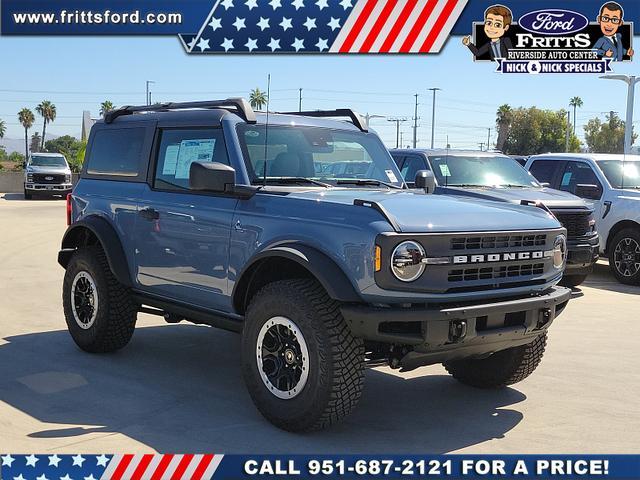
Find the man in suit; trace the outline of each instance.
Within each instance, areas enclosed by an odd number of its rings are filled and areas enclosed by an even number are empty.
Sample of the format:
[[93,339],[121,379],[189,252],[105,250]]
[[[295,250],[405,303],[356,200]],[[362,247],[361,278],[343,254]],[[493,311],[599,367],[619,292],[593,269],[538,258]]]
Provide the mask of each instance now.
[[597,20],[600,24],[601,30],[604,35],[594,45],[593,49],[603,58],[608,58],[614,61],[622,61],[625,55],[632,57],[634,53],[632,48],[626,49],[622,43],[622,34],[618,33],[619,28],[623,23],[623,9],[617,2],[608,2],[602,6]]
[[508,58],[508,52],[513,46],[510,38],[504,36],[512,23],[513,17],[512,13],[509,8],[502,5],[495,5],[488,8],[485,12],[484,31],[490,41],[485,45],[478,47],[471,42],[470,36],[464,37],[462,41],[463,45],[467,46],[476,58],[489,53],[491,61],[495,61],[500,58]]

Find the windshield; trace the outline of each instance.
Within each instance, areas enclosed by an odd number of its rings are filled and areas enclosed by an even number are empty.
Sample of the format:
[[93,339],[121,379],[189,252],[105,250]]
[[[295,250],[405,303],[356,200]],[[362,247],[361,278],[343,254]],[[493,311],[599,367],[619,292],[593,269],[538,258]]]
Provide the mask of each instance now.
[[429,156],[436,180],[440,186],[499,187],[540,187],[531,174],[511,158],[502,156],[474,156],[451,155],[447,156]]
[[51,156],[35,155],[31,157],[30,165],[35,166],[43,166],[62,167],[66,167],[66,162],[64,158],[60,156]]
[[[339,185],[373,186],[384,185],[400,188],[403,184],[400,173],[386,149],[375,134],[314,127],[306,127],[270,126],[265,136],[265,125],[249,125],[243,124],[238,126],[238,133],[246,164],[253,183],[260,183],[264,177],[265,159],[267,167],[267,180],[271,183],[285,183],[286,179],[314,180],[315,184],[328,186]],[[265,137],[267,145],[265,149]]]
[[640,189],[640,162],[636,161],[608,160],[600,160],[598,164],[613,188],[625,188]]

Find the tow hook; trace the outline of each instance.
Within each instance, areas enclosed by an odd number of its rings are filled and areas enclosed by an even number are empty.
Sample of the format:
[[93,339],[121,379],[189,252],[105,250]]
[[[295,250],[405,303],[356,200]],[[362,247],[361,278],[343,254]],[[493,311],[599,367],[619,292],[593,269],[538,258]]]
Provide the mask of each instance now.
[[452,343],[457,343],[461,341],[466,336],[467,332],[467,324],[466,320],[454,320],[450,322],[449,329],[449,341]]
[[550,308],[546,308],[539,311],[538,320],[536,326],[536,330],[540,330],[541,329],[550,322],[552,313]]

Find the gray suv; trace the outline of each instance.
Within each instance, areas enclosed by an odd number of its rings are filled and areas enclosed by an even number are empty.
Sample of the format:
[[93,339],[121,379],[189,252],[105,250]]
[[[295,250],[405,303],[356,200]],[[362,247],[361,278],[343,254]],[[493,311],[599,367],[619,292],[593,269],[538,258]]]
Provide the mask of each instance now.
[[24,196],[27,200],[32,199],[34,195],[44,195],[48,196],[57,195],[65,195],[71,192],[73,187],[71,170],[64,156],[58,153],[32,153],[25,165],[24,178]]
[[571,290],[557,286],[566,263],[566,231],[554,217],[541,208],[432,195],[433,177],[420,177],[421,192],[408,190],[384,144],[357,113],[347,110],[256,114],[244,99],[127,107],[109,113],[92,128],[81,178],[68,199],[68,226],[57,261],[66,269],[62,290],[65,319],[72,338],[81,349],[95,354],[124,348],[133,335],[138,311],[158,315],[173,323],[183,320],[230,330],[242,334],[240,357],[245,383],[258,410],[277,427],[293,431],[320,429],[340,420],[354,408],[362,394],[365,366],[385,364],[406,370],[441,362],[458,381],[482,388],[502,387],[523,380],[537,367],[543,355],[548,327],[567,305]]

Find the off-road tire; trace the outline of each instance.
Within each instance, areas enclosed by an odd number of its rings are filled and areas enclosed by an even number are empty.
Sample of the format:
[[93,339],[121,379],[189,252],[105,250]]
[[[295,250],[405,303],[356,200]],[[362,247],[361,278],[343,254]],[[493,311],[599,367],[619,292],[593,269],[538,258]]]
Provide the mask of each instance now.
[[[353,336],[340,311],[338,302],[331,299],[321,285],[314,280],[304,279],[294,279],[274,282],[263,287],[252,299],[246,313],[242,342],[242,368],[245,381],[252,400],[263,416],[276,426],[287,431],[299,432],[323,429],[339,421],[352,411],[360,399],[364,383],[364,345],[362,340]],[[259,333],[264,324],[274,317],[284,317],[293,321],[302,334],[307,345],[309,355],[307,380],[299,394],[293,398],[281,399],[271,393],[261,378],[256,351]]]
[[[122,348],[129,342],[134,332],[137,316],[137,306],[134,302],[128,289],[118,282],[109,267],[104,251],[98,246],[91,246],[78,249],[71,258],[67,267],[63,283],[63,303],[66,322],[70,333],[74,341],[82,350],[93,353],[113,352]],[[80,271],[86,271],[95,282],[98,300],[97,314],[93,323],[88,329],[81,328],[75,319],[71,300],[73,280]]]
[[585,281],[588,275],[564,275],[559,284],[565,287],[572,288],[576,287],[580,285]]
[[547,337],[546,333],[539,335],[532,343],[511,348],[497,352],[485,359],[464,359],[450,362],[443,364],[447,371],[456,379],[464,384],[479,388],[500,388],[520,382],[529,376],[537,367],[540,363],[545,350]]
[[640,285],[640,270],[631,276],[626,276],[616,268],[615,261],[615,251],[618,244],[626,238],[631,239],[640,245],[640,229],[626,228],[617,233],[610,244],[608,253],[610,269],[618,281],[624,284],[633,285]]
[[33,195],[29,193],[28,194],[25,188],[24,193],[24,199],[27,200],[31,200],[33,197]]

